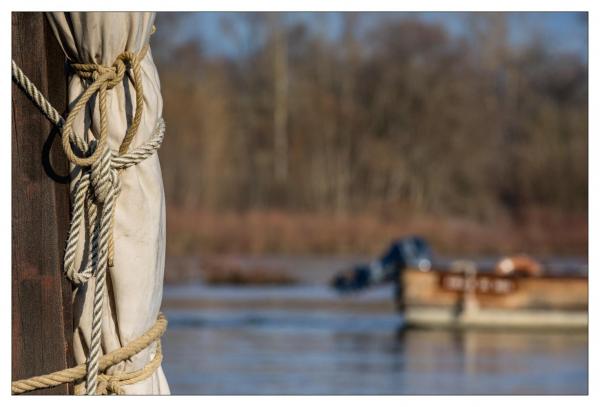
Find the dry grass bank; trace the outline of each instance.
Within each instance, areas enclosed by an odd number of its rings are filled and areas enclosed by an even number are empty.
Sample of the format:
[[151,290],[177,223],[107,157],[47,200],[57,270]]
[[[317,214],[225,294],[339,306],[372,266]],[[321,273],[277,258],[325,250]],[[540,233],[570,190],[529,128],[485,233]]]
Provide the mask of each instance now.
[[506,219],[499,219],[485,224],[466,219],[429,216],[419,214],[400,216],[396,214],[384,216],[367,213],[350,216],[334,216],[326,214],[294,213],[275,211],[251,211],[244,213],[217,213],[198,210],[185,210],[169,206],[167,221],[168,255],[217,254],[355,254],[378,255],[392,239],[411,234],[419,234],[429,240],[437,253],[451,256],[470,255],[492,255],[521,252],[542,256],[569,255],[586,256],[588,240],[587,215],[569,215],[547,210],[526,211],[519,223]]

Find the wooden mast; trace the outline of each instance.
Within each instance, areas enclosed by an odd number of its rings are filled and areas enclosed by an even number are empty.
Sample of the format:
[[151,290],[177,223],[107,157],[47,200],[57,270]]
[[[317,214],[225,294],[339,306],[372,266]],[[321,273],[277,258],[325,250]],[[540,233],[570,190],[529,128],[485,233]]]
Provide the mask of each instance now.
[[[62,150],[57,132],[46,118],[13,81],[12,92],[12,381],[63,369],[74,365],[72,354],[72,320],[71,285],[64,276],[62,262],[69,221],[69,207],[68,164]],[[59,112],[65,112],[67,101],[66,88],[65,57],[51,30],[43,13],[12,12],[12,58]],[[71,386],[63,385],[52,389],[37,391],[33,394],[70,394]]]

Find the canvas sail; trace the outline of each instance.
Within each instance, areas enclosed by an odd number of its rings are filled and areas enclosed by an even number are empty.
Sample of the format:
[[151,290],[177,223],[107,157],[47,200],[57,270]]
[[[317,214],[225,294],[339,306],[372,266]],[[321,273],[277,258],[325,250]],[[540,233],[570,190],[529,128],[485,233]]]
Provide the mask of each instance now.
[[[102,350],[104,354],[119,348],[141,335],[155,323],[162,299],[165,247],[165,204],[161,171],[158,155],[154,155],[120,173],[121,191],[116,202],[114,218],[114,265],[108,269],[106,299],[104,305],[102,325]],[[90,63],[111,66],[119,54],[125,51],[139,53],[150,40],[155,14],[146,12],[53,12],[47,14],[53,30],[70,63]],[[131,145],[132,149],[148,142],[162,117],[162,100],[158,73],[149,48],[141,61],[143,92],[143,113],[138,131]],[[135,105],[135,90],[129,73],[121,83],[108,91],[108,144],[111,149],[118,150],[133,116]],[[75,359],[78,364],[85,362],[90,343],[94,281],[93,277],[88,283],[78,286],[73,295],[74,317],[74,334],[73,343]],[[124,394],[169,394],[169,388],[161,366],[148,379],[123,387]],[[98,103],[91,102],[84,119],[82,114],[75,123],[74,131],[85,136],[90,140],[98,137],[100,125]],[[153,358],[156,349],[153,345],[127,361],[111,367],[106,373],[130,372],[141,369]],[[88,84],[76,74],[71,74],[68,81],[68,96],[70,105],[82,94]],[[72,167],[71,187],[75,185],[79,172]],[[79,262],[85,254],[85,245],[80,245],[77,255]]]

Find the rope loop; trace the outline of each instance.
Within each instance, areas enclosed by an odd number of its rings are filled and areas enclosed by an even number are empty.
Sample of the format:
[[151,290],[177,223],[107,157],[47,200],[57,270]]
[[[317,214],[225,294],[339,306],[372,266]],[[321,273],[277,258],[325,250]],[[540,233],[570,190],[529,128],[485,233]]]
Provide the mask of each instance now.
[[81,79],[91,79],[94,83],[100,78],[107,83],[107,89],[111,89],[121,83],[124,78],[128,65],[132,66],[137,59],[135,53],[129,51],[125,51],[117,56],[112,66],[106,66],[98,64],[86,64],[74,63],[70,66]]
[[[71,64],[79,78],[92,81],[79,97],[64,121],[60,115],[13,61],[12,66],[13,76],[48,118],[62,130],[62,141],[64,152],[71,163],[81,168],[81,174],[73,190],[72,217],[64,260],[65,273],[74,284],[85,284],[92,276],[95,280],[92,316],[91,340],[86,368],[82,376],[86,376],[85,389],[86,394],[107,393],[121,393],[121,385],[135,383],[153,372],[160,363],[162,355],[137,374],[122,374],[110,376],[102,373],[101,340],[102,332],[101,328],[107,269],[114,266],[114,251],[113,230],[116,201],[121,189],[119,178],[120,172],[154,154],[162,142],[165,129],[164,120],[159,119],[152,140],[128,154],[128,149],[139,128],[144,105],[141,63],[150,45],[146,44],[139,54],[128,51],[121,53],[110,67],[94,64]],[[126,133],[116,154],[111,151],[108,145],[108,114],[107,103],[108,91],[122,82],[128,69],[131,70],[136,97],[134,118]],[[72,127],[75,120],[96,94],[99,107],[100,133],[97,138],[88,142],[85,137],[76,135]],[[36,378],[40,380],[21,381],[22,390],[35,386],[47,386],[64,379],[64,372],[58,372],[56,376]],[[88,259],[77,267],[75,260],[82,231],[89,245],[87,249]],[[80,155],[73,150],[74,145],[79,151]],[[88,225],[86,230],[86,212]]]
[[[146,379],[152,375],[160,365],[163,358],[160,340],[166,329],[168,322],[163,314],[159,313],[157,320],[145,333],[122,347],[102,356],[99,361],[99,368],[101,372],[98,376],[97,394],[123,394],[122,386],[137,383]],[[40,376],[13,381],[11,387],[11,394],[21,394],[35,390],[54,387],[67,383],[75,383],[75,394],[85,394],[86,390],[83,380],[88,372],[88,366],[84,363],[73,367]],[[141,369],[131,372],[122,372],[111,375],[104,372],[110,367],[131,359],[135,355],[152,345],[152,343],[156,343],[156,350],[152,359]]]
[[[154,353],[154,357],[144,366],[140,369],[130,372],[118,372],[113,374],[103,373],[98,375],[98,383],[96,391],[96,394],[101,395],[120,395],[125,394],[123,386],[134,384],[144,380],[151,376],[158,368],[162,362],[163,358],[160,340],[156,340],[156,349]],[[83,381],[75,386],[75,394],[77,395],[84,394],[85,390]]]
[[[119,170],[113,168],[112,163],[113,156],[107,144],[108,136],[108,114],[107,103],[108,91],[124,81],[126,69],[131,69],[136,96],[134,117],[121,143],[118,155],[125,155],[138,130],[141,121],[144,104],[140,62],[149,48],[147,43],[139,58],[135,53],[127,51],[120,54],[110,68],[97,64],[75,64],[71,65],[80,78],[93,80],[89,86],[79,98],[66,119],[62,136],[63,148],[68,159],[75,165],[89,169],[89,182],[77,186],[82,189],[75,192],[77,200],[74,204],[74,212],[79,209],[78,218],[74,217],[65,252],[65,263],[67,275],[73,278],[74,282],[86,282],[92,275],[95,279],[92,315],[92,328],[88,359],[88,370],[86,380],[86,394],[97,394],[99,384],[104,387],[101,391],[106,391],[106,383],[99,380],[99,363],[101,352],[101,324],[105,291],[107,269],[114,266],[114,248],[113,231],[116,200],[120,191]],[[74,121],[96,93],[98,97],[100,128],[100,135],[94,143],[86,143],[85,138],[75,135],[73,128]],[[81,270],[74,269],[74,259],[78,246],[79,232],[84,221],[83,210],[86,204],[90,220],[88,238],[90,246],[88,250],[88,266]],[[75,153],[72,144],[76,145],[85,154],[81,157]],[[92,195],[96,206],[89,204]],[[97,213],[100,212],[99,221],[95,221]]]
[[[72,191],[72,218],[64,258],[65,275],[75,284],[79,285],[88,281],[97,269],[100,249],[104,247],[106,240],[100,234],[103,225],[110,228],[111,224],[114,213],[109,213],[105,220],[101,214],[100,226],[97,221],[99,206],[104,206],[111,196],[118,197],[121,187],[119,172],[134,165],[155,154],[164,139],[165,125],[164,120],[160,119],[154,131],[152,138],[145,144],[122,156],[117,156],[115,151],[105,148],[102,154],[102,160],[97,161],[90,167],[84,168]],[[86,211],[87,213],[87,232],[84,236],[89,245],[87,249],[88,258],[77,265],[76,260],[77,253],[80,242],[81,231],[86,229]],[[108,236],[108,258],[109,266],[113,266],[114,250],[111,232]],[[91,141],[90,148],[97,149],[97,141]]]
[[[67,117],[63,130],[62,142],[65,153],[70,162],[81,167],[90,166],[99,159],[108,137],[107,91],[114,88],[124,80],[127,69],[131,69],[133,78],[133,84],[136,94],[135,111],[133,120],[127,131],[119,149],[119,155],[125,154],[138,131],[143,111],[143,91],[140,61],[144,58],[148,49],[148,43],[142,49],[139,55],[130,51],[126,51],[118,55],[112,66],[105,66],[98,64],[86,64],[74,63],[70,66],[81,79],[93,81],[79,98]],[[96,149],[90,149],[84,138],[75,134],[73,128],[74,121],[85,108],[95,94],[98,94],[100,121],[100,133],[98,139],[98,145]],[[82,151],[83,155],[78,155],[73,149],[72,144],[76,145]]]

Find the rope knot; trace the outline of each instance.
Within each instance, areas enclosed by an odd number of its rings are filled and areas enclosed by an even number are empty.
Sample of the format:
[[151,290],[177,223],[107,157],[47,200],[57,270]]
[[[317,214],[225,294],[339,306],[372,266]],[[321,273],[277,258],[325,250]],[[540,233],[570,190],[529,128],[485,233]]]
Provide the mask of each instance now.
[[[128,149],[140,126],[144,101],[142,82],[141,64],[150,44],[146,44],[138,56],[132,52],[122,52],[110,67],[94,64],[71,64],[72,68],[81,79],[86,80],[85,89],[64,121],[60,115],[12,60],[12,75],[37,105],[62,132],[62,143],[66,156],[73,165],[80,167],[81,174],[72,193],[72,220],[64,260],[65,274],[76,284],[85,284],[90,278],[95,277],[94,298],[92,314],[91,341],[87,363],[52,374],[13,382],[12,389],[13,394],[75,381],[86,376],[86,381],[75,385],[76,393],[96,394],[96,389],[101,393],[123,394],[122,386],[139,382],[149,377],[161,363],[160,342],[153,360],[137,372],[108,375],[99,373],[107,369],[106,360],[118,357],[116,353],[105,359],[101,357],[102,319],[107,269],[113,266],[114,249],[113,232],[115,201],[120,191],[119,171],[136,164],[155,153],[162,141],[164,132],[164,121],[160,119],[156,128],[157,137],[129,154]],[[121,143],[118,155],[114,155],[107,145],[108,127],[107,91],[122,82],[128,69],[131,70],[133,86],[135,90],[135,111],[133,119]],[[73,129],[74,120],[85,108],[96,93],[99,110],[100,128],[95,140],[89,141],[86,135],[78,136]],[[89,245],[87,263],[83,259],[79,266],[75,264],[82,229]],[[121,362],[134,354],[130,354],[113,363]],[[76,145],[80,155],[72,151]],[[148,340],[149,331],[143,337]],[[125,346],[120,351],[130,348]]]
[[127,68],[133,66],[137,61],[137,55],[130,51],[125,51],[117,56],[112,66],[106,66],[98,64],[79,64],[75,63],[71,65],[77,75],[84,79],[92,79],[93,82],[101,82],[106,84],[106,89],[111,89],[120,83],[123,79]]
[[[119,149],[119,154],[126,153],[140,126],[144,102],[141,69],[140,63],[149,48],[147,43],[138,55],[130,51],[125,51],[118,56],[112,66],[105,66],[98,64],[70,64],[76,74],[83,79],[88,79],[93,81],[82,94],[66,119],[63,129],[62,141],[65,154],[71,163],[83,167],[90,166],[98,160],[108,137],[108,122],[107,91],[119,85],[123,80],[128,69],[131,70],[134,88],[136,93],[134,118],[126,133]],[[71,142],[80,147],[88,145],[83,137],[76,135],[73,130],[73,124],[76,117],[83,111],[90,100],[98,92],[98,100],[100,120],[100,133],[98,137],[98,148],[89,156],[78,156],[73,150]]]
[[119,376],[115,375],[102,374],[98,376],[98,384],[96,394],[101,395],[108,395],[112,394],[116,395],[120,395],[124,394]]
[[95,200],[97,204],[103,204],[106,202],[111,191],[117,195],[120,190],[120,183],[117,170],[112,168],[111,164],[113,155],[110,149],[104,146],[99,159],[92,164],[90,174],[90,180]]
[[[158,369],[162,362],[163,357],[161,347],[160,338],[164,333],[167,327],[167,320],[163,314],[159,313],[157,320],[151,328],[139,337],[119,348],[101,357],[99,363],[99,370],[103,373],[98,373],[98,390],[108,393],[119,394],[124,394],[123,386],[134,384],[147,379]],[[49,388],[66,383],[74,383],[74,393],[78,395],[86,393],[85,383],[82,379],[89,373],[88,365],[84,363],[77,366],[48,374],[15,381],[12,382],[11,389],[12,394],[20,394],[38,389]],[[150,346],[156,341],[156,349],[151,360],[138,370],[120,372],[113,375],[105,373],[106,369],[128,360]]]
[[[64,259],[65,272],[68,278],[77,285],[86,283],[90,278],[106,265],[113,267],[114,253],[113,224],[115,209],[115,202],[121,190],[121,184],[119,172],[137,164],[155,153],[162,143],[165,130],[165,123],[161,118],[155,129],[153,138],[144,145],[124,155],[118,155],[106,147],[100,146],[98,142],[94,140],[89,145],[89,153],[98,154],[100,158],[88,168],[84,168],[72,194],[72,222],[70,227]],[[80,239],[80,232],[83,228],[85,232],[85,239],[89,245],[87,261],[82,259],[79,265],[76,260]],[[86,219],[88,226],[86,231]]]

